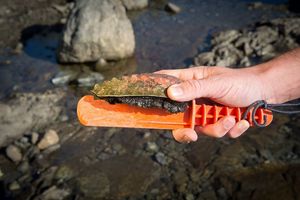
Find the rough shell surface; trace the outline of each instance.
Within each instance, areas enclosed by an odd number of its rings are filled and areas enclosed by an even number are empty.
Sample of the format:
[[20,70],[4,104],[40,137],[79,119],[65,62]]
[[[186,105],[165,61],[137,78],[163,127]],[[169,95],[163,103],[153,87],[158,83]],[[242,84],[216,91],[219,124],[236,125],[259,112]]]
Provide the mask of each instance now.
[[120,78],[114,78],[108,81],[106,81],[101,84],[96,84],[92,92],[98,97],[115,97],[136,96],[145,96],[162,97],[167,98],[166,93],[166,89],[171,85],[175,84],[180,83],[180,79],[172,76],[161,74],[155,74],[150,73],[146,74],[136,74],[129,76],[124,76]]

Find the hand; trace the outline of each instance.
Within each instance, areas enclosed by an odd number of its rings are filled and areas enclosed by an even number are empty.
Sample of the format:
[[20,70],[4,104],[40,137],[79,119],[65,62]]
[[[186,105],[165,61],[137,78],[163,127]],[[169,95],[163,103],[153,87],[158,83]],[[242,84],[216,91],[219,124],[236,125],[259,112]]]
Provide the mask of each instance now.
[[[236,107],[246,107],[258,100],[263,100],[267,98],[264,93],[266,85],[263,82],[260,73],[259,67],[255,67],[239,69],[233,69],[222,67],[194,67],[194,68],[171,70],[164,70],[156,72],[157,73],[172,75],[182,80],[182,83],[170,86],[167,91],[169,98],[178,101],[188,101],[202,97],[209,98],[216,102],[227,106]],[[197,133],[201,132],[207,135],[215,137],[223,137],[227,132],[230,137],[235,138],[239,136],[249,128],[249,124],[247,120],[242,120],[236,123],[235,118],[231,116],[228,116],[221,119],[216,123],[212,125],[207,125],[203,127],[196,127],[195,130],[186,128],[186,129],[173,130],[173,135],[176,140],[180,142],[185,142],[196,141],[198,137]]]

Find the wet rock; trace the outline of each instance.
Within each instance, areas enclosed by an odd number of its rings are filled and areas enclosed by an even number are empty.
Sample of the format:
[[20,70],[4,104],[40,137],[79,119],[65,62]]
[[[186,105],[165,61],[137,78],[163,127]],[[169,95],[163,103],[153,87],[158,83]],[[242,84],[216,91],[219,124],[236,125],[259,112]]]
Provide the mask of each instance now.
[[14,53],[18,54],[22,53],[23,49],[23,44],[19,42],[19,44],[18,42],[14,50]]
[[[14,141],[14,143],[13,144],[22,150],[25,150],[30,147],[30,143],[26,141],[28,141],[28,138],[26,138],[22,137],[21,139]],[[25,140],[22,140],[23,139]]]
[[19,93],[14,96],[9,100],[5,102],[0,102],[0,142],[0,148],[6,145],[11,141],[21,137],[24,133],[38,130],[44,127],[50,123],[56,120],[61,113],[62,107],[56,104],[64,97],[65,93],[58,89],[56,90],[50,90],[44,93]]
[[97,83],[99,83],[103,81],[104,80],[104,76],[101,74],[97,72],[87,72],[89,73],[85,73],[79,76],[77,79],[79,86],[84,87],[90,87],[96,84]]
[[77,0],[74,7],[71,12],[67,21],[66,29],[63,35],[63,40],[58,53],[58,60],[61,62],[74,62],[78,63],[85,62],[95,62],[100,59],[111,60],[117,60],[129,57],[134,53],[135,43],[134,35],[132,25],[126,15],[125,9],[120,0]]
[[166,7],[165,5],[165,10],[169,12],[176,13],[176,14],[180,12],[181,12],[181,8],[175,4],[173,3],[169,3],[171,2],[167,3]]
[[39,136],[39,134],[35,132],[32,132],[31,137],[31,142],[32,144],[36,144],[38,140]]
[[188,200],[194,200],[195,198],[193,194],[189,193],[187,195],[186,193],[185,199]]
[[56,187],[58,186],[53,186],[43,192],[37,199],[50,200],[63,200],[71,194],[71,191],[68,189],[61,189]]
[[53,145],[56,145],[59,141],[59,137],[56,131],[54,130],[48,130],[45,134],[44,136],[38,144],[38,148],[42,150],[47,148]]
[[149,2],[147,1],[149,0],[121,0],[123,4],[127,10],[135,10],[142,9],[147,7]]
[[160,149],[159,148],[155,142],[147,142],[146,146],[146,150],[150,152],[156,152]]
[[80,191],[87,197],[96,198],[102,198],[106,196],[110,190],[110,183],[108,177],[103,173],[99,171],[94,174],[89,174],[80,176],[78,179],[78,183]]
[[[197,65],[206,65],[213,66],[217,65],[221,66],[240,67],[249,66],[255,64],[254,62],[259,60],[266,61],[284,52],[294,48],[299,47],[299,42],[297,42],[300,34],[300,18],[294,17],[296,18],[286,18],[276,19],[268,22],[262,23],[248,29],[238,30],[230,30],[221,32],[213,37],[212,42],[212,47],[211,51],[202,53],[195,57],[194,62]],[[258,58],[256,59],[249,59],[251,58]]]
[[246,67],[251,65],[251,63],[248,57],[244,57],[240,62],[241,67],[242,66],[246,66]]
[[221,32],[216,35],[212,40],[212,44],[215,45],[219,45],[224,44],[222,45],[228,44],[236,40],[241,34],[239,31],[235,30],[226,30],[228,31]]
[[155,160],[162,165],[168,164],[167,163],[167,159],[165,155],[166,154],[161,153],[163,152],[159,152],[155,154]]
[[72,70],[68,69],[70,70],[65,70],[60,72],[51,80],[54,85],[65,85],[72,81],[76,79],[76,78],[79,73],[80,72]]
[[9,186],[9,190],[13,191],[18,190],[21,188],[20,184],[16,181],[12,182]]
[[9,157],[13,162],[17,163],[21,161],[22,159],[22,154],[21,150],[17,147],[13,145],[9,145],[6,149],[6,153],[7,157]]
[[214,53],[212,52],[207,52],[200,54],[194,58],[194,61],[195,65],[202,66],[200,65],[206,66],[210,66],[214,65]]
[[23,173],[27,173],[30,169],[30,165],[29,165],[28,161],[24,161],[18,166],[18,170]]
[[64,181],[68,180],[74,176],[74,172],[70,167],[63,165],[64,166],[60,166],[56,172],[55,175],[55,179],[60,181]]

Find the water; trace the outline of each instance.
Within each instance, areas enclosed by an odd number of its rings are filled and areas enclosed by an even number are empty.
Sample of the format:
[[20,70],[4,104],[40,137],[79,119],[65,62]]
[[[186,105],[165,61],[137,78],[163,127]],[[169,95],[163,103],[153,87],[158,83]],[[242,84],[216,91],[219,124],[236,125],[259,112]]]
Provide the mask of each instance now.
[[[129,60],[129,63],[121,64],[117,64],[119,67],[112,66],[99,71],[105,74],[107,79],[113,77],[115,72],[128,71],[123,73],[131,73],[152,72],[161,69],[179,68],[186,67],[192,64],[194,56],[201,51],[209,48],[209,41],[212,34],[225,29],[233,29],[240,28],[264,19],[269,19],[283,16],[287,13],[271,10],[249,10],[247,7],[249,3],[254,1],[247,0],[243,1],[239,0],[227,1],[217,0],[205,1],[189,0],[177,0],[173,2],[182,8],[182,12],[175,15],[165,12],[163,8],[163,4],[153,2],[150,8],[142,11],[132,12],[129,15],[133,22],[136,38],[136,51],[134,57]],[[51,79],[65,66],[57,64],[56,53],[63,28],[62,25],[45,26],[39,25],[35,25],[22,30],[22,42],[24,46],[24,53],[15,55],[7,52],[0,56],[0,76],[2,83],[0,87],[1,94],[0,98],[4,98],[12,92],[17,91],[42,91],[48,88],[52,88]],[[273,3],[278,4],[287,2],[278,0],[276,1],[266,0],[265,3]],[[79,70],[81,66],[75,65],[70,66],[75,70]],[[113,70],[117,68],[121,70]]]

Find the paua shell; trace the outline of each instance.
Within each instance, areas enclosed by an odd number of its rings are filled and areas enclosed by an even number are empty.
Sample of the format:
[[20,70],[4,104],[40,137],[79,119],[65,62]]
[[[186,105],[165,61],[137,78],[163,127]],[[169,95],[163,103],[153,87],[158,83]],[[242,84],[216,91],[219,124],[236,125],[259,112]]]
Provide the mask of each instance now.
[[170,112],[175,113],[180,112],[184,112],[188,104],[185,102],[177,102],[172,100],[167,97],[166,91],[168,87],[174,84],[181,83],[180,79],[169,75],[148,73],[149,74],[136,74],[129,76],[124,76],[120,78],[114,78],[108,81],[106,81],[100,84],[96,84],[91,92],[98,98],[103,99],[113,104],[118,103],[124,103],[137,106],[148,108],[154,107],[159,108],[165,109]]

